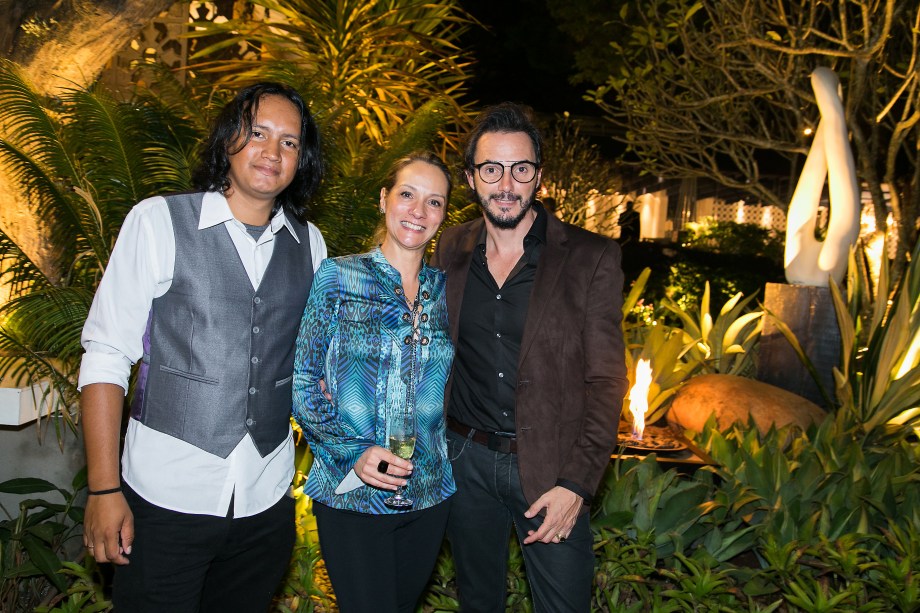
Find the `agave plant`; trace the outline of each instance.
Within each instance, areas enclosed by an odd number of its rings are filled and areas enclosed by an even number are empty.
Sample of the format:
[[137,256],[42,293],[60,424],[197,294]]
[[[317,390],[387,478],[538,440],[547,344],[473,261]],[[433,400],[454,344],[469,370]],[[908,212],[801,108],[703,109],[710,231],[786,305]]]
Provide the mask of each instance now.
[[894,290],[890,291],[890,263],[885,259],[881,260],[877,282],[874,286],[865,258],[857,258],[857,251],[851,251],[847,280],[846,299],[836,283],[831,285],[842,345],[840,368],[834,370],[837,398],[840,404],[839,415],[867,435],[874,437],[892,433],[896,436],[904,436],[911,427],[920,429],[920,304],[920,266],[917,262],[920,252],[919,243],[904,273]]
[[744,298],[741,292],[734,294],[722,307],[714,321],[710,309],[710,287],[707,280],[699,307],[688,312],[670,300],[664,299],[663,306],[680,320],[684,334],[686,357],[691,361],[699,364],[702,372],[740,375],[749,374],[753,364],[752,350],[758,341],[763,328],[762,311],[747,312],[754,295]]
[[[879,263],[877,276],[871,273],[863,246],[855,248],[850,254],[845,293],[835,282],[830,285],[841,338],[841,364],[834,368],[835,394],[837,410],[836,415],[841,429],[875,441],[903,438],[912,432],[920,434],[920,308],[920,267],[917,263],[920,251],[918,244],[906,269],[895,287],[891,287],[890,277],[892,264],[883,258]],[[815,376],[815,369],[796,338],[789,328],[774,318],[778,328],[791,345],[807,369]],[[822,389],[822,393],[830,399],[828,392]]]
[[[671,400],[685,381],[698,373],[716,373],[746,375],[752,370],[753,350],[759,340],[762,329],[762,311],[746,312],[753,296],[744,299],[741,293],[736,294],[725,303],[714,321],[710,313],[710,289],[707,281],[699,308],[688,312],[671,300],[665,299],[661,307],[677,316],[678,326],[672,327],[657,318],[648,325],[632,325],[624,318],[624,336],[627,340],[627,366],[631,385],[635,380],[635,366],[639,359],[650,360],[653,378],[648,395],[647,423],[652,423],[664,416]],[[638,278],[624,300],[624,313],[629,313],[636,307],[650,275],[650,269],[645,269]]]
[[[22,238],[0,231],[0,268],[3,272],[2,281],[11,288],[11,299],[0,307],[0,375],[21,382],[50,381],[47,394],[55,409],[74,407],[77,396],[75,383],[80,354],[80,334],[96,285],[108,260],[119,226],[132,205],[151,194],[188,188],[190,156],[197,138],[195,130],[181,117],[171,113],[167,107],[118,102],[102,88],[72,89],[53,101],[38,96],[14,64],[3,60],[0,64],[0,125],[8,126],[0,139],[0,167],[18,188],[18,200],[27,204],[44,226],[42,238],[52,256],[41,262],[23,247]],[[69,422],[72,411],[56,413]]]
[[[229,87],[264,79],[281,80],[309,94],[314,109],[323,124],[332,127],[339,156],[334,160],[344,175],[358,176],[371,168],[362,167],[367,144],[380,147],[429,99],[443,96],[447,101],[450,118],[461,121],[467,111],[458,101],[465,91],[470,61],[459,46],[459,38],[472,21],[456,0],[419,1],[415,0],[252,0],[253,13],[263,13],[221,22],[199,22],[191,36],[218,40],[196,51],[194,70],[215,76]],[[445,132],[449,142],[457,140]]]

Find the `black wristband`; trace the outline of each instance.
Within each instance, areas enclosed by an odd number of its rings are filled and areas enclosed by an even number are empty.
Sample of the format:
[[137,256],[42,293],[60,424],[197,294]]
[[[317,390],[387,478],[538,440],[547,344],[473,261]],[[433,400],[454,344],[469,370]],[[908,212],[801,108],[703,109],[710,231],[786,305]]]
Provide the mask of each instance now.
[[123,488],[119,487],[103,490],[94,491],[92,490],[88,490],[88,495],[93,496],[105,495],[115,493],[121,492]]

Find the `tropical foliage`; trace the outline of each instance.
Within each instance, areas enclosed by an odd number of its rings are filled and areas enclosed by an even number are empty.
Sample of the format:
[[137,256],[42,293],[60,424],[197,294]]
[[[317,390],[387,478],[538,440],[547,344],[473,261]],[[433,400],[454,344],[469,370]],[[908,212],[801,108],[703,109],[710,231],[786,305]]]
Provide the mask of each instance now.
[[[3,508],[6,519],[0,519],[0,610],[9,612],[30,611],[39,604],[46,603],[49,584],[61,595],[58,600],[65,599],[71,582],[62,573],[68,572],[81,574],[84,578],[92,576],[94,567],[84,569],[78,565],[66,566],[67,551],[80,548],[82,544],[77,527],[83,520],[83,508],[76,504],[78,496],[86,486],[86,470],[77,474],[68,490],[41,479],[31,478],[20,478],[0,483],[0,494],[30,496],[19,503],[19,513],[15,516]],[[84,604],[106,603],[100,588],[87,591],[77,588],[73,595]],[[90,584],[98,585],[99,577],[92,577]],[[49,497],[36,497],[38,493]]]
[[52,381],[49,392],[57,407],[74,407],[77,399],[75,384],[80,353],[79,334],[122,221],[132,205],[151,195],[188,190],[198,148],[212,117],[238,86],[258,79],[278,78],[301,88],[322,128],[329,173],[311,209],[312,220],[322,229],[332,256],[365,249],[378,221],[376,203],[384,169],[398,157],[414,149],[432,147],[440,133],[464,116],[457,99],[467,64],[456,61],[454,43],[466,20],[454,2],[435,3],[346,1],[326,3],[267,0],[259,4],[272,19],[283,14],[284,23],[241,19],[200,32],[206,34],[237,32],[201,52],[202,57],[238,44],[261,50],[257,60],[210,61],[201,71],[218,81],[190,77],[183,83],[162,67],[145,66],[137,91],[126,101],[119,101],[101,86],[73,89],[56,99],[45,99],[36,94],[13,62],[0,63],[0,125],[17,127],[0,132],[0,168],[18,184],[20,195],[44,225],[42,238],[51,256],[39,259],[16,236],[0,231],[0,280],[12,289],[12,298],[0,308],[0,375],[20,381]]
[[754,257],[765,257],[779,264],[783,262],[784,245],[783,238],[774,230],[752,223],[741,223],[730,221],[719,221],[708,217],[699,222],[692,222],[685,225],[680,241],[684,246],[725,255],[736,255]]
[[[654,375],[648,394],[648,409],[645,416],[646,423],[653,423],[664,417],[673,397],[687,380],[698,374],[716,373],[751,376],[753,369],[753,358],[763,327],[762,312],[749,308],[754,296],[744,298],[740,292],[727,300],[713,320],[709,284],[705,282],[701,302],[696,305],[686,305],[667,298],[662,299],[658,308],[647,312],[640,298],[651,276],[651,269],[645,269],[634,283],[624,300],[624,335],[627,345],[627,362],[630,384],[635,382],[635,364],[641,359],[649,360]],[[633,316],[638,311],[644,315],[636,324]],[[623,413],[629,415],[628,401]]]
[[540,196],[544,203],[549,199],[553,202],[555,214],[567,223],[588,228],[607,235],[611,235],[619,220],[616,210],[625,206],[625,197],[615,193],[622,184],[622,176],[617,165],[602,155],[598,146],[582,133],[580,122],[567,113],[557,117],[544,128],[543,158],[544,162]]
[[440,99],[444,111],[452,121],[441,133],[455,149],[457,123],[465,120],[466,108],[458,102],[464,92],[471,61],[458,45],[470,19],[455,0],[424,2],[416,0],[251,0],[249,15],[223,22],[199,23],[192,36],[214,41],[197,51],[195,70],[218,78],[218,82],[231,89],[260,80],[281,80],[304,92],[335,144],[332,165],[344,176],[359,176],[374,167],[366,165],[366,148],[386,146],[393,135],[430,99]]
[[[101,88],[73,89],[53,101],[38,97],[13,63],[0,62],[0,124],[17,128],[6,130],[0,142],[0,166],[20,187],[20,193],[43,225],[43,237],[52,257],[40,259],[22,247],[15,237],[0,231],[0,278],[12,291],[11,299],[0,307],[0,376],[22,381],[51,381],[50,393],[58,407],[73,407],[76,400],[76,374],[80,353],[79,337],[95,288],[107,262],[121,222],[132,205],[151,194],[186,189],[197,134],[190,122],[164,105],[140,105],[118,102]],[[59,414],[69,418],[69,410]]]

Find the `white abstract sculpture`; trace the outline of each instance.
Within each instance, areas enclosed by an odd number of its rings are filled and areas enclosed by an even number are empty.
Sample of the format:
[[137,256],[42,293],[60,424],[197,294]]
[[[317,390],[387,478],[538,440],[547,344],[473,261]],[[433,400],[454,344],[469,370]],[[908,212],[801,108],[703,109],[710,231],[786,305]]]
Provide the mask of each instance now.
[[[840,283],[846,272],[849,251],[859,235],[860,223],[860,195],[853,156],[850,147],[837,75],[831,70],[823,67],[813,70],[811,81],[821,117],[788,210],[785,251],[785,273],[787,281],[792,284],[827,287],[831,278]],[[830,213],[825,241],[816,240],[814,233],[818,209],[826,177],[829,185]]]

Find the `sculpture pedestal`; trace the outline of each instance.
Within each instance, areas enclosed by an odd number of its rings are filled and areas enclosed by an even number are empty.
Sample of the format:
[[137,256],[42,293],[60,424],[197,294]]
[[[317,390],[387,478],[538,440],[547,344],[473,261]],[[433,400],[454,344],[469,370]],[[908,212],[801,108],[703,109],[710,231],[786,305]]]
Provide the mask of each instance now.
[[[840,335],[829,288],[768,283],[765,290],[764,307],[787,325],[797,338],[804,351],[816,369],[822,386],[833,400],[834,394],[833,367],[840,364]],[[766,317],[758,354],[757,379],[802,396],[821,406],[828,408],[811,375],[802,363],[789,343],[769,317]]]

